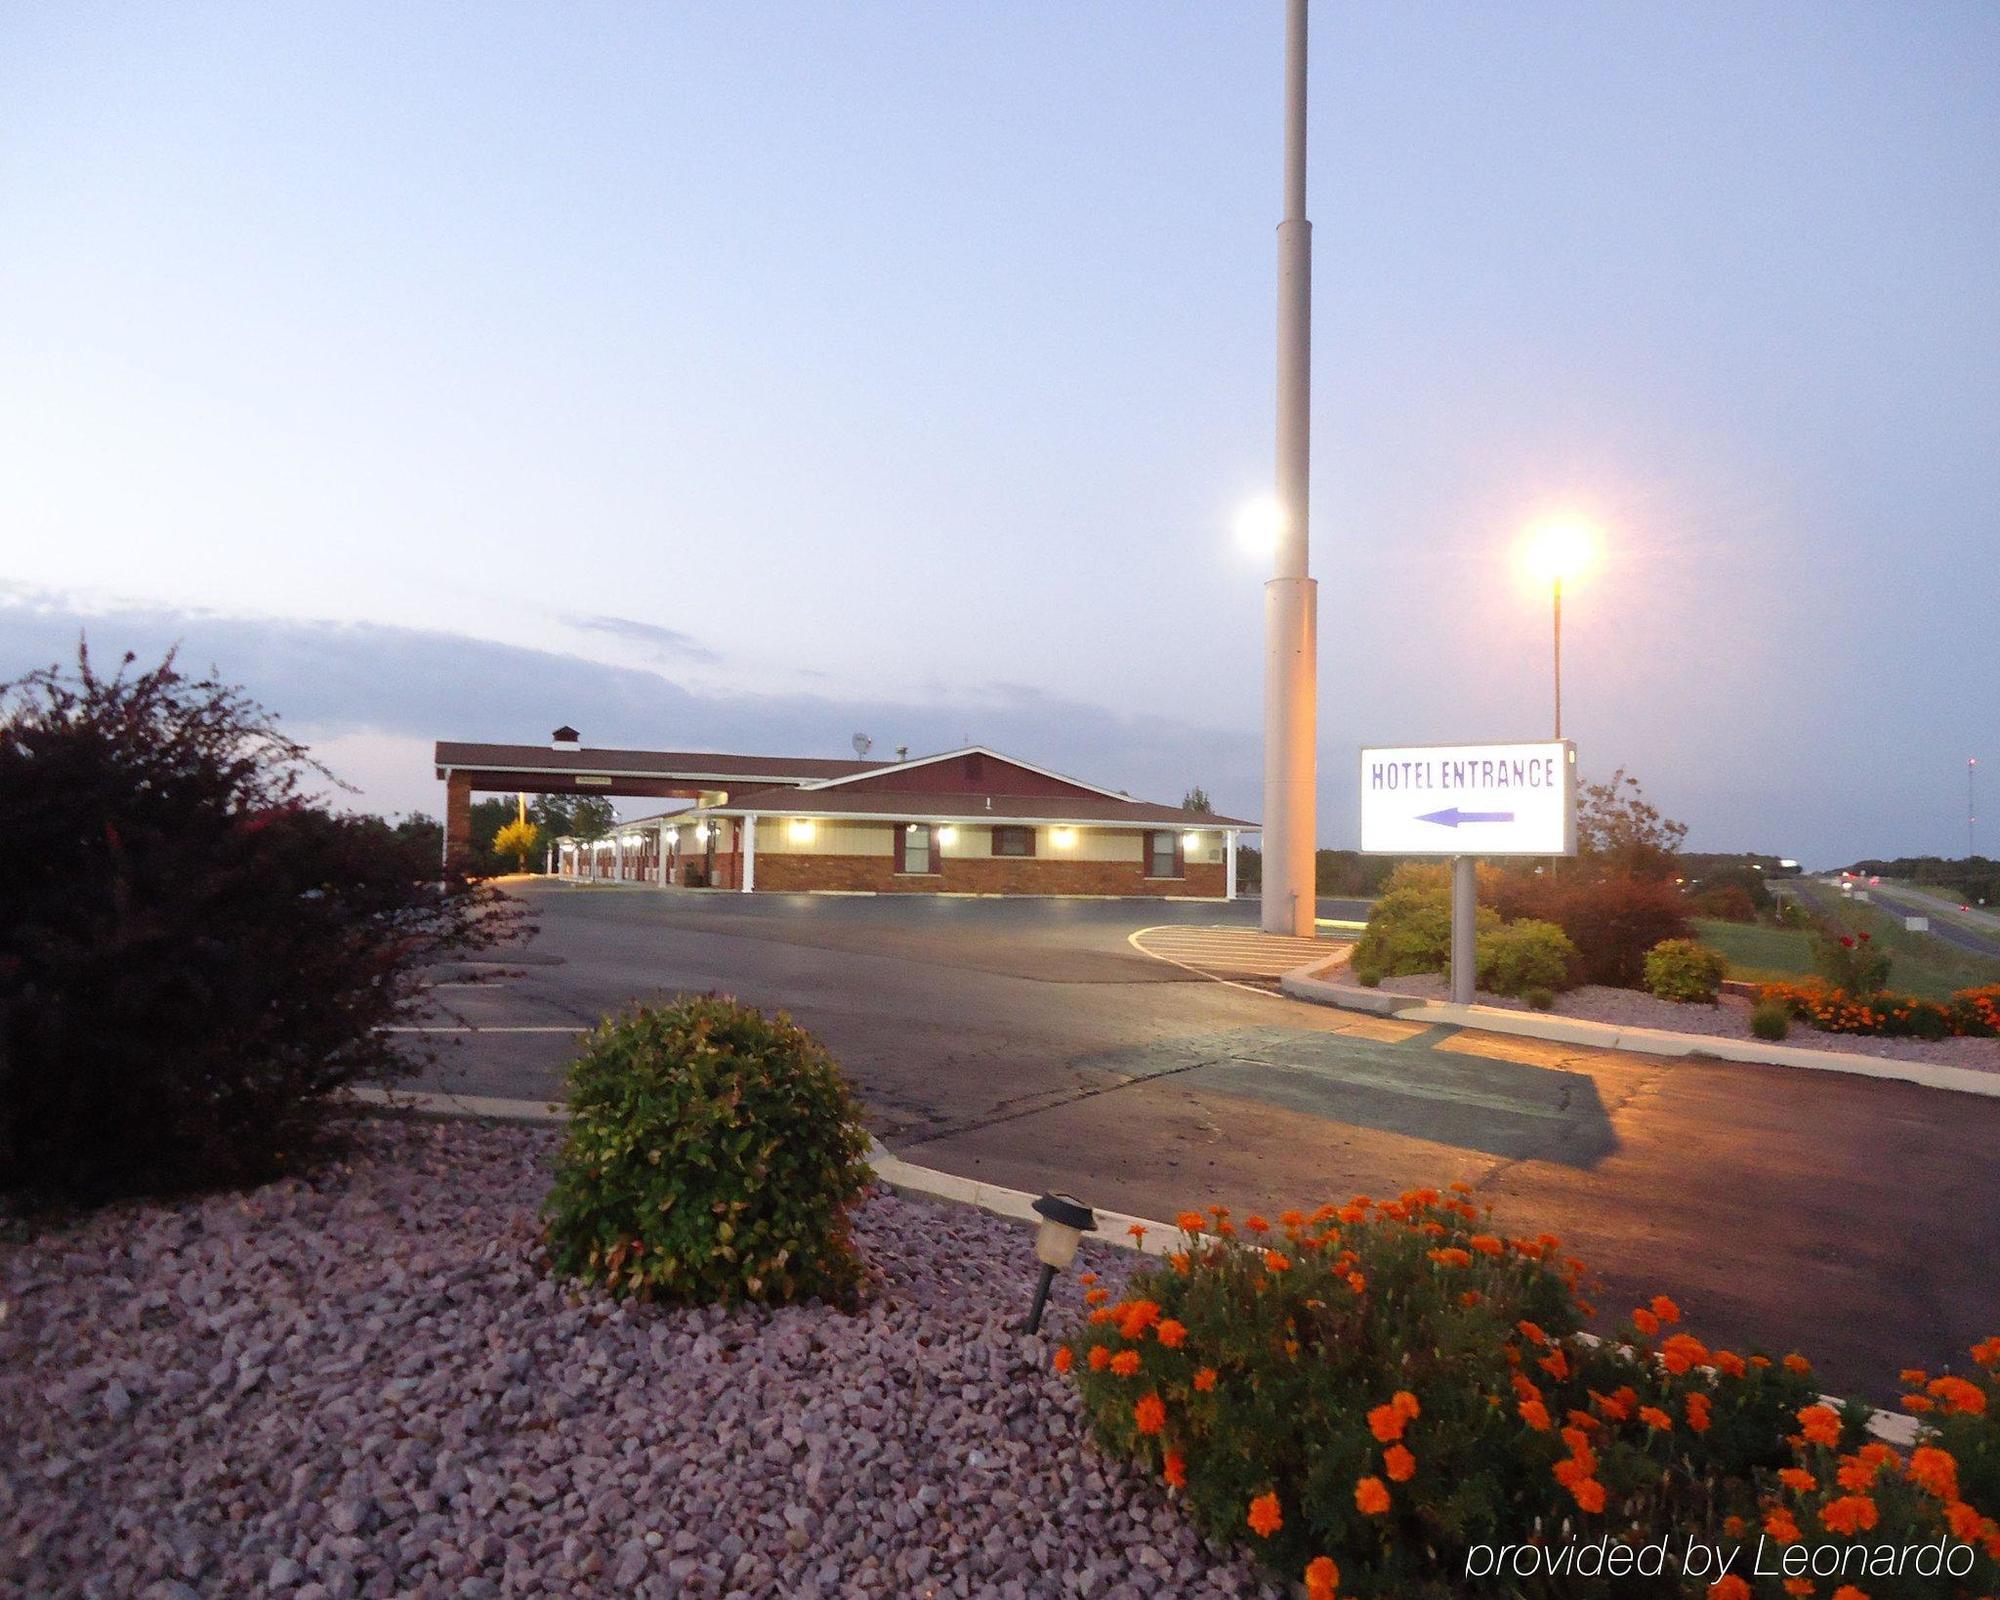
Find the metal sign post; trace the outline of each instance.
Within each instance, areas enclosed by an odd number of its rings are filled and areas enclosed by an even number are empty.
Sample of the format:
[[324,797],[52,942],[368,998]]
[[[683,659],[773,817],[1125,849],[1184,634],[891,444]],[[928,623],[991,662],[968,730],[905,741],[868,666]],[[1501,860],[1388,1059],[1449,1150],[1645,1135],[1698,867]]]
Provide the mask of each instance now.
[[1570,740],[1521,743],[1363,748],[1360,767],[1362,853],[1447,858],[1451,863],[1450,999],[1455,1003],[1472,1004],[1476,988],[1477,861],[1482,858],[1573,856],[1576,852],[1576,757]]

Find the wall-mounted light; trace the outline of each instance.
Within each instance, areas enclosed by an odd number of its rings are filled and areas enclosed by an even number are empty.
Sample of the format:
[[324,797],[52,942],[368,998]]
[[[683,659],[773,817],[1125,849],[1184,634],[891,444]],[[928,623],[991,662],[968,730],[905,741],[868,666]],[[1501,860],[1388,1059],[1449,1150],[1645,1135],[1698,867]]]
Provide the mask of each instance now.
[[946,844],[955,842],[957,835],[956,827],[949,825],[943,825],[937,831],[937,836],[940,842]]
[[1183,835],[1183,845],[1185,850],[1192,851],[1200,846],[1202,835],[1197,831],[1190,831]]
[[1052,841],[1058,848],[1066,848],[1072,846],[1075,841],[1075,830],[1070,827],[1057,827],[1052,830]]
[[697,839],[706,842],[710,836],[711,832],[710,825],[705,822],[697,825],[694,831]]
[[815,825],[813,819],[803,818],[795,818],[788,823],[788,836],[793,843],[809,843],[814,839]]

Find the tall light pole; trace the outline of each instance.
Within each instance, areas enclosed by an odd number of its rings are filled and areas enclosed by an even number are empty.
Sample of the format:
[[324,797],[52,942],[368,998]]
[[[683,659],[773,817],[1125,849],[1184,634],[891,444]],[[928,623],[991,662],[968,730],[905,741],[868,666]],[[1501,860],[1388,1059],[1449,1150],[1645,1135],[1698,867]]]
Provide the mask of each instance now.
[[1311,270],[1311,232],[1306,206],[1307,0],[1286,0],[1284,215],[1278,229],[1276,496],[1278,509],[1275,572],[1266,587],[1265,767],[1261,927],[1267,932],[1309,937],[1315,935],[1316,721],[1316,585],[1308,569]]
[[1557,519],[1540,523],[1530,530],[1520,552],[1524,564],[1534,579],[1551,584],[1553,630],[1554,738],[1562,739],[1562,600],[1565,579],[1582,574],[1595,560],[1599,539],[1596,529],[1589,524],[1575,519]]

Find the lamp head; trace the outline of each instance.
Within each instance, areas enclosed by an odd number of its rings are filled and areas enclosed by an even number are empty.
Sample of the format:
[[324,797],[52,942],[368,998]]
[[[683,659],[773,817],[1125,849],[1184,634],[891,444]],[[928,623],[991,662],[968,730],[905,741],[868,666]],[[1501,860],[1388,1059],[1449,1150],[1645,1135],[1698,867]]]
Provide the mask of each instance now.
[[1046,1193],[1033,1202],[1033,1210],[1043,1219],[1038,1230],[1035,1247],[1037,1258],[1045,1265],[1058,1270],[1064,1270],[1074,1261],[1083,1233],[1096,1231],[1096,1220],[1091,1207],[1066,1194]]

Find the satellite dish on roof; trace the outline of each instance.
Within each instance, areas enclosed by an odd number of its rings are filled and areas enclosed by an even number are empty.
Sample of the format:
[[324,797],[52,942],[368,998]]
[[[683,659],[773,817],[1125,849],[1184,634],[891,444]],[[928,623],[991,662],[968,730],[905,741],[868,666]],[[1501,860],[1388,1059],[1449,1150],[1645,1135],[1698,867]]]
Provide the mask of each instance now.
[[857,757],[865,759],[872,746],[872,739],[863,732],[855,732],[851,738],[851,743]]

